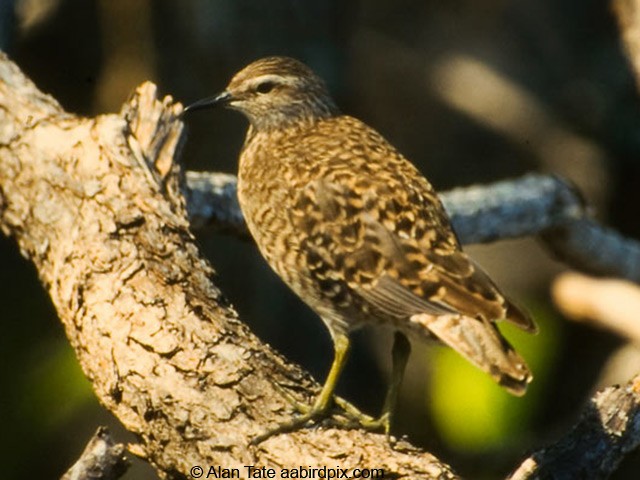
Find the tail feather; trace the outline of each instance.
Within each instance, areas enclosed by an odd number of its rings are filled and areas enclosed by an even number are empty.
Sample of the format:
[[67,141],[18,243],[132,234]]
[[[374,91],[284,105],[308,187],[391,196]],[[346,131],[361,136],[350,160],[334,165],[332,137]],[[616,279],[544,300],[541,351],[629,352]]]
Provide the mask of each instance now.
[[519,396],[524,394],[528,384],[532,379],[531,373],[524,361],[507,341],[502,336],[493,322],[482,319],[461,315],[440,315],[416,314],[411,317],[412,322],[422,326],[441,341],[455,350],[465,358],[482,370],[492,376],[494,380],[512,394]]
[[521,308],[508,299],[506,299],[506,311],[505,320],[515,325],[525,331],[532,334],[537,334],[538,330],[537,326],[527,311]]

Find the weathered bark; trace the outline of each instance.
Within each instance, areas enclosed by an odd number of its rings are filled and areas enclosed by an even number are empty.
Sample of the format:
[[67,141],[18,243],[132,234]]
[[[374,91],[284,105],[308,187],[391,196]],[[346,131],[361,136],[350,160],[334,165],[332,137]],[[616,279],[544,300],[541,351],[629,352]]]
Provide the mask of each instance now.
[[626,455],[640,446],[640,376],[636,376],[627,385],[610,387],[599,392],[591,399],[580,420],[569,433],[553,445],[539,450],[524,461],[508,480],[582,479],[597,480],[608,478],[616,469]]
[[130,464],[125,457],[125,446],[122,444],[117,444],[113,441],[107,427],[99,427],[95,434],[88,443],[82,454],[78,460],[61,478],[61,480],[118,480],[127,470]]
[[[200,255],[189,229],[178,164],[173,161],[181,139],[180,107],[167,98],[158,102],[153,85],[143,84],[119,114],[88,119],[66,114],[53,99],[39,92],[4,55],[0,67],[0,229],[16,239],[24,255],[33,261],[64,325],[68,337],[101,402],[140,440],[129,451],[147,459],[164,478],[188,477],[191,467],[221,466],[246,472],[244,464],[285,468],[303,465],[385,469],[386,478],[457,478],[450,468],[430,455],[401,442],[394,451],[382,435],[325,426],[274,437],[254,448],[248,442],[256,435],[294,414],[281,389],[306,402],[318,391],[318,386],[308,375],[263,344],[241,323],[212,281],[213,269]],[[514,474],[514,478],[536,478],[537,473],[566,468],[556,459],[569,457],[582,465],[605,465],[610,472],[625,454],[639,443],[640,421],[638,417],[638,378],[625,388],[611,388],[596,396],[579,426],[568,437],[568,441],[535,454]],[[578,442],[589,437],[594,442]]]
[[230,468],[257,465],[283,468],[303,465],[385,469],[386,478],[457,478],[450,469],[431,455],[408,446],[393,450],[383,435],[332,428],[307,429],[272,438],[255,447],[248,444],[253,437],[295,414],[280,389],[305,402],[319,387],[302,369],[289,363],[257,339],[239,319],[212,281],[213,269],[200,254],[190,230],[180,184],[180,170],[174,159],[181,137],[182,125],[177,116],[182,109],[169,98],[157,101],[153,84],[142,85],[119,114],[82,119],[64,112],[54,99],[39,92],[4,55],[0,56],[0,228],[17,241],[23,254],[34,263],[82,366],[100,400],[140,441],[129,450],[152,463],[163,478],[183,478],[193,466]]

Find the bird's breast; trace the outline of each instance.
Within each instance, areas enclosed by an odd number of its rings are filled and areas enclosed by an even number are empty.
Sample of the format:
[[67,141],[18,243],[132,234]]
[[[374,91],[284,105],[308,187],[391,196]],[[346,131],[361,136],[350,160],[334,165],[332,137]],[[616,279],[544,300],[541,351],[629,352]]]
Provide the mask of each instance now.
[[290,214],[299,178],[287,156],[291,153],[275,144],[280,138],[271,138],[257,134],[245,147],[240,157],[238,180],[238,199],[249,229],[261,253],[270,265],[289,286],[299,293],[300,283],[304,281],[304,275],[300,267],[300,232],[292,225]]

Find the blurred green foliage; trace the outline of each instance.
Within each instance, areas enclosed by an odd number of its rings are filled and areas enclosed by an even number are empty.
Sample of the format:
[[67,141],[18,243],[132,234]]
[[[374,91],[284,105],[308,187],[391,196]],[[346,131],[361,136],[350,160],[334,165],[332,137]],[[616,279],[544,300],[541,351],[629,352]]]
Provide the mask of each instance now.
[[[155,81],[162,91],[186,103],[219,91],[240,66],[269,53],[295,56],[308,63],[326,79],[342,108],[376,127],[425,173],[439,189],[509,177],[533,170],[560,171],[594,186],[599,216],[627,234],[640,235],[637,208],[640,201],[639,97],[619,44],[619,35],[607,3],[598,0],[444,1],[273,0],[267,3],[250,0],[52,0],[47,2],[12,0],[0,2],[0,40],[12,59],[44,90],[71,112],[93,115],[117,111],[134,86],[145,80]],[[499,284],[509,291],[511,282],[519,283],[541,330],[537,337],[503,327],[535,374],[527,396],[514,399],[449,349],[430,347],[427,392],[409,392],[397,424],[407,427],[416,443],[448,454],[446,459],[472,479],[496,473],[494,452],[503,449],[501,464],[513,467],[526,448],[537,446],[576,415],[618,340],[608,334],[565,322],[554,314],[546,291],[559,266],[548,259],[531,261],[532,246],[520,247],[518,262],[506,261],[499,242],[492,263],[508,274]],[[77,457],[97,425],[109,421],[84,380],[52,308],[30,265],[21,259],[11,239],[0,239],[0,284],[3,333],[0,337],[0,462],[4,478],[57,478]],[[200,233],[202,247],[220,274],[216,280],[243,317],[260,336],[322,379],[331,359],[331,347],[321,322],[270,273],[251,244]],[[533,110],[510,107],[501,131],[490,121],[453,107],[441,93],[451,85],[434,81],[444,65],[459,65],[460,58],[470,58],[530,100]],[[190,121],[183,157],[187,168],[234,172],[247,123],[229,111]],[[374,347],[357,340],[339,392],[372,413],[383,396],[383,377]],[[582,163],[582,151],[562,150],[577,135],[598,153],[596,167]],[[148,472],[130,473],[127,478],[156,478]],[[468,81],[470,99],[480,82]],[[538,119],[527,118],[532,110],[546,112]],[[546,154],[560,151],[553,162]]]
[[46,436],[66,425],[76,413],[89,405],[95,403],[95,397],[90,383],[80,368],[75,353],[66,340],[62,339],[54,342],[48,342],[40,348],[38,358],[27,364],[24,374],[24,382],[18,389],[23,398],[18,398],[19,415],[31,423],[30,428]]
[[440,435],[450,448],[464,450],[474,453],[489,452],[522,442],[531,430],[531,422],[535,420],[535,412],[542,398],[549,393],[549,376],[553,371],[561,345],[561,319],[547,308],[541,305],[531,310],[539,329],[539,334],[535,336],[526,333],[509,324],[501,323],[501,330],[526,361],[534,374],[534,378],[523,398],[513,397],[493,382],[489,376],[474,367],[451,349],[437,348],[431,360],[433,372],[429,382],[426,406],[431,410],[434,421]]

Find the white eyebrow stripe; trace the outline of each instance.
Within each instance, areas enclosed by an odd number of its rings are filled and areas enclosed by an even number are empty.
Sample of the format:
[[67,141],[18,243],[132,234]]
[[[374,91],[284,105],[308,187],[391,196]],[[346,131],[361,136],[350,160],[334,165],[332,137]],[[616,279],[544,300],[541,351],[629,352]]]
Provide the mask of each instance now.
[[296,83],[296,78],[292,76],[283,76],[275,74],[266,74],[258,76],[252,79],[250,83],[251,86],[256,86],[264,82],[273,82],[279,84],[292,85]]

